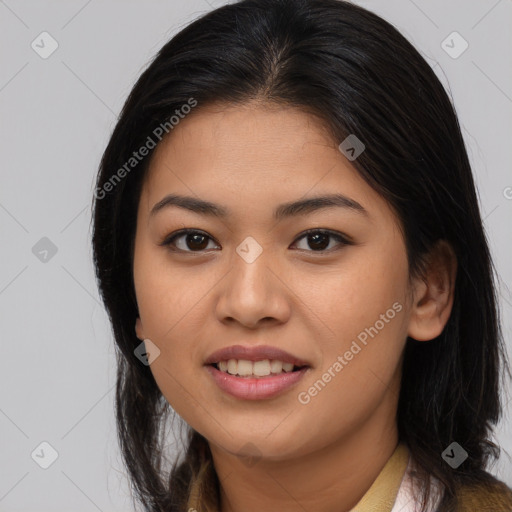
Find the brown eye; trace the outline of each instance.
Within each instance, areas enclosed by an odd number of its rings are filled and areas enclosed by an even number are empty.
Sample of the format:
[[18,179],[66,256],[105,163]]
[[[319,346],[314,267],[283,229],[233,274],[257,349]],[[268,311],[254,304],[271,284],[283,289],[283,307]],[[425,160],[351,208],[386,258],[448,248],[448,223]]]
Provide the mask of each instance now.
[[[214,240],[205,233],[200,231],[188,229],[189,230],[182,230],[167,237],[160,245],[169,247],[171,251],[182,252],[202,252],[208,249],[209,242]],[[306,247],[299,247],[300,250],[311,252],[329,252],[336,249],[336,244],[338,247],[351,244],[352,243],[339,233],[326,230],[312,229],[302,234],[297,240],[306,239]],[[336,242],[333,247],[331,243],[332,241]]]
[[209,236],[202,232],[194,230],[184,230],[165,239],[160,245],[169,246],[173,250],[187,252],[200,252],[204,250],[208,247],[208,242],[213,240]]
[[338,245],[348,245],[351,243],[338,233],[333,232],[326,230],[310,230],[301,235],[297,240],[306,239],[307,248],[302,247],[300,250],[305,250],[311,252],[329,252],[333,247],[329,247],[331,239],[336,240]]
[[205,249],[208,244],[207,237],[201,234],[193,233],[195,234],[189,234],[185,235],[185,242],[188,248],[192,250],[201,250]]
[[318,249],[321,250],[325,249],[329,244],[329,240],[330,236],[324,233],[317,233],[315,234],[311,234],[307,235],[307,239],[309,247],[316,250]]

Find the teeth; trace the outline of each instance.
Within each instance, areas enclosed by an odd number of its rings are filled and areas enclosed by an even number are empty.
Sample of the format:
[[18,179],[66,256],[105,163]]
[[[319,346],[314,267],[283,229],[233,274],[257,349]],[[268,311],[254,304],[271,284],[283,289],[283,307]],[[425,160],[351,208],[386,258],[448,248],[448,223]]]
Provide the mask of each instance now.
[[230,359],[226,361],[220,361],[217,366],[219,370],[233,375],[237,375],[246,377],[249,376],[263,377],[272,374],[279,374],[285,372],[289,372],[293,371],[294,365],[291,363],[283,362],[279,360],[267,360],[269,359],[254,362],[247,360],[242,360]]
[[258,376],[265,376],[270,374],[271,372],[270,361],[268,360],[261,360],[263,361],[258,361],[253,363],[253,373]]
[[[253,364],[251,361],[245,360],[238,360],[237,374],[241,376],[249,376],[249,375],[253,374]],[[235,362],[236,364],[236,360],[232,360]]]
[[227,361],[227,372],[231,374],[236,374],[238,365],[237,360],[233,359],[231,359]]
[[285,372],[289,372],[293,370],[293,366],[295,366],[291,363],[283,363],[283,369]]
[[281,372],[283,369],[283,364],[281,361],[277,360],[271,360],[270,365],[270,371],[273,373],[281,373]]

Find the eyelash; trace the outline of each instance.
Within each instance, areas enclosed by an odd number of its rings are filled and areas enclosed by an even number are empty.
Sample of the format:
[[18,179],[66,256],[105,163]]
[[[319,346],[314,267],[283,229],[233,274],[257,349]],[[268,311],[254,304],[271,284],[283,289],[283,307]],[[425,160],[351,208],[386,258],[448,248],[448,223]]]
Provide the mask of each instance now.
[[[174,245],[176,239],[193,234],[198,234],[206,237],[213,241],[214,239],[202,231],[193,229],[184,229],[171,234],[166,237],[159,245],[168,247],[172,252],[193,253],[204,253],[205,249],[197,251],[179,249]],[[341,246],[353,244],[350,241],[339,233],[330,230],[324,229],[313,228],[302,233],[295,239],[294,243],[312,234],[320,234],[327,235],[341,244]],[[313,250],[299,249],[299,250],[312,253],[329,253],[337,249],[330,248],[332,249]]]

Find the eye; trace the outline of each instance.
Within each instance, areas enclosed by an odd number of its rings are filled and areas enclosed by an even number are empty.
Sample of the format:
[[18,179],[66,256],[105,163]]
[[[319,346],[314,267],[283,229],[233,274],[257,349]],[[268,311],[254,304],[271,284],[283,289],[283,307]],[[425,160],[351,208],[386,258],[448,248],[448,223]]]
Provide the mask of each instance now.
[[160,245],[165,246],[170,246],[170,249],[174,251],[193,252],[200,252],[207,248],[208,243],[207,240],[214,240],[203,232],[197,230],[185,229],[173,234],[165,239]]
[[[208,248],[208,241],[214,241],[211,237],[202,231],[189,229],[184,229],[172,234],[164,239],[159,245],[170,247],[171,251],[194,252],[202,252]],[[303,233],[296,239],[295,243],[299,240],[306,239],[306,243],[312,250],[303,247],[298,249],[310,252],[330,252],[333,248],[330,243],[332,239],[336,241],[338,245],[349,245],[352,243],[339,233],[328,230],[316,229],[312,229]]]
[[331,246],[329,238],[337,241],[339,245],[350,245],[351,242],[339,233],[328,230],[315,229],[311,229],[302,234],[297,240],[306,239],[306,245],[313,249],[313,251],[308,251],[308,249],[298,248],[301,250],[306,250],[309,252],[329,252],[334,249]]

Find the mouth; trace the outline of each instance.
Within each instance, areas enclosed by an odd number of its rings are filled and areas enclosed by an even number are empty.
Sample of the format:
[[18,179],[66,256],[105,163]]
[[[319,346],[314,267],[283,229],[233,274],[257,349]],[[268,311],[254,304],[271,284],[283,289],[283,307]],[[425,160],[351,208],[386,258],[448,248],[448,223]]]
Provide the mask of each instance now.
[[[263,376],[272,372],[277,373],[283,371],[291,371],[296,367],[309,366],[309,361],[304,360],[280,348],[268,345],[233,345],[218,350],[210,354],[203,363],[207,365],[215,364],[220,371],[227,371],[232,374],[249,375],[254,370],[255,374]],[[256,366],[251,368],[251,363]]]
[[253,361],[241,359],[229,359],[209,364],[220,372],[241,378],[250,379],[263,379],[270,376],[276,376],[296,372],[308,368],[308,365],[297,365],[289,362],[285,362],[277,359],[266,359],[257,361]]
[[205,368],[220,390],[236,398],[247,400],[258,400],[272,398],[295,386],[312,367],[308,362],[278,347],[267,345],[233,345],[216,351],[209,355],[203,363]]

